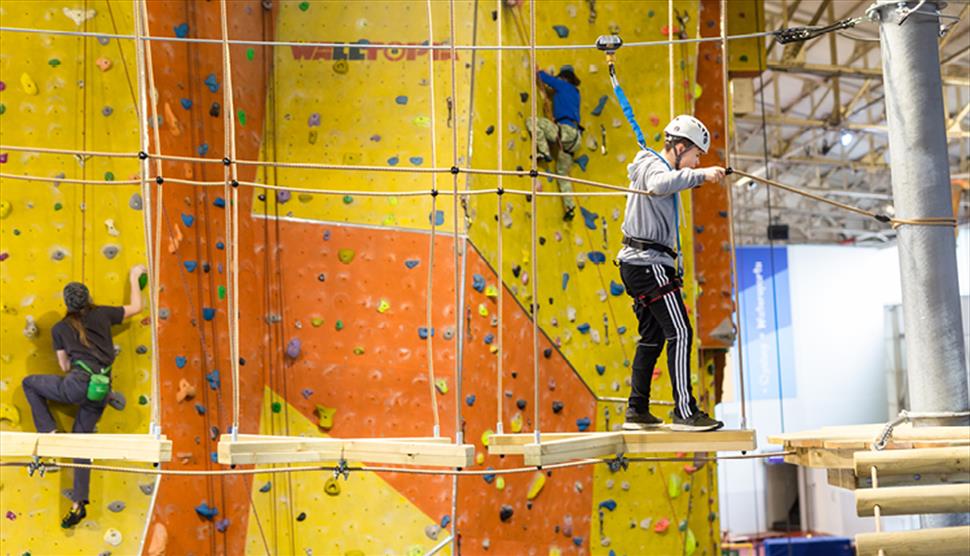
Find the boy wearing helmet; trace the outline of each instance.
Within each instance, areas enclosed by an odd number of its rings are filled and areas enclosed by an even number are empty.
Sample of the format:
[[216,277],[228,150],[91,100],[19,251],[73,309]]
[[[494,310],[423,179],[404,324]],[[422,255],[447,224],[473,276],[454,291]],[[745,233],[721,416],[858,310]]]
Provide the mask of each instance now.
[[[552,103],[554,121],[544,117],[538,117],[535,127],[530,120],[528,126],[530,133],[535,133],[534,127],[539,130],[536,136],[537,156],[540,161],[552,161],[550,144],[557,145],[556,160],[556,174],[569,175],[574,156],[580,145],[582,128],[580,124],[580,94],[578,88],[580,82],[571,65],[563,65],[555,77],[541,70],[537,70],[537,76],[541,82],[553,91]],[[576,205],[572,196],[563,196],[564,220],[569,221],[573,218]],[[557,182],[561,192],[572,192],[571,182],[559,178]]]
[[628,194],[623,225],[623,247],[617,255],[621,277],[627,292],[634,300],[633,308],[639,322],[640,337],[632,366],[632,386],[624,429],[633,430],[662,425],[662,421],[649,412],[650,389],[654,366],[666,341],[668,367],[675,405],[671,430],[699,431],[719,429],[724,425],[698,409],[691,390],[690,363],[693,331],[680,291],[682,284],[676,268],[677,222],[677,193],[700,185],[705,181],[717,182],[723,178],[725,170],[719,166],[696,169],[701,154],[706,153],[710,145],[710,135],[705,125],[692,116],[679,115],[665,127],[665,144],[662,154],[648,148],[639,152],[628,168],[631,189],[644,192]]

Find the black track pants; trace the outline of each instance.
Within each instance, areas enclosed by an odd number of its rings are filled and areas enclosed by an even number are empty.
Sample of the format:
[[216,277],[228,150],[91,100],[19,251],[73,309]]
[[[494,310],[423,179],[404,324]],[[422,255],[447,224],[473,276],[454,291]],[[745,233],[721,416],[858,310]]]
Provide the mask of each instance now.
[[633,308],[638,320],[640,337],[632,366],[632,388],[629,400],[630,406],[639,411],[646,411],[649,405],[651,381],[654,367],[666,340],[668,369],[672,385],[676,416],[688,417],[698,410],[692,391],[690,377],[693,330],[679,288],[663,293],[677,277],[674,268],[664,265],[633,265],[620,262],[620,274],[627,292],[634,300]]

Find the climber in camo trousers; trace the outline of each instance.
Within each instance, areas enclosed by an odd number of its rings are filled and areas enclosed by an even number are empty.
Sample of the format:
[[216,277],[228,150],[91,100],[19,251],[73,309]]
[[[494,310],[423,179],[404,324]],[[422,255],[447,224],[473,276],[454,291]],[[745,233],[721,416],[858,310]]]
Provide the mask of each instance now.
[[[552,161],[550,145],[556,145],[556,173],[560,175],[569,175],[574,157],[581,144],[580,107],[580,94],[578,88],[580,83],[571,65],[563,65],[555,77],[541,70],[536,71],[538,79],[553,91],[552,101],[554,121],[544,117],[538,117],[536,126],[540,132],[536,136],[537,156],[539,161]],[[563,196],[564,220],[569,221],[574,217],[576,203],[572,196]],[[573,191],[571,182],[560,178],[557,182],[560,192],[569,193]],[[530,133],[535,133],[531,120],[528,124]]]

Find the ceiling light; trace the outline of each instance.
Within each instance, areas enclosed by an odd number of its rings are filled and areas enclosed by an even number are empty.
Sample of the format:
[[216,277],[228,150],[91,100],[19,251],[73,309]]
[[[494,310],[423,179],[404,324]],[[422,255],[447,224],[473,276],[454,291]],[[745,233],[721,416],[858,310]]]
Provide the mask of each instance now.
[[849,146],[853,140],[854,136],[850,131],[842,130],[840,137],[840,141],[843,146]]

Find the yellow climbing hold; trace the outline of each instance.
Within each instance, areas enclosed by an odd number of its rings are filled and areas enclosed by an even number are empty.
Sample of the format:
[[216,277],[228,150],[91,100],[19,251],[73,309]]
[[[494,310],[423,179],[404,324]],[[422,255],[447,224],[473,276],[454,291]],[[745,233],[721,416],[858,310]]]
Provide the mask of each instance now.
[[448,385],[447,380],[442,378],[435,380],[435,387],[439,393],[443,394],[447,394],[448,390]]
[[549,551],[548,556],[562,556],[562,551],[558,547],[552,546],[554,547],[550,547]]
[[365,552],[361,550],[354,549],[348,551],[344,553],[344,556],[366,556]]
[[495,482],[495,485],[498,490],[504,490],[505,486],[505,482],[504,477],[498,477]]
[[483,303],[478,306],[478,314],[483,317],[488,317],[489,313],[487,306]]
[[480,452],[476,453],[476,464],[480,465],[484,463],[485,457],[484,453]]
[[488,285],[485,291],[485,295],[490,298],[497,298],[498,296],[498,289],[496,286],[492,285]]
[[334,477],[330,477],[325,483],[324,490],[326,494],[332,496],[336,496],[340,494],[341,490],[339,482]]
[[545,484],[546,480],[546,476],[544,472],[538,471],[534,476],[527,493],[527,500],[534,500],[538,496]]
[[413,119],[412,122],[415,126],[419,127],[430,128],[431,122],[430,117],[426,116],[418,116]]
[[492,429],[487,429],[482,433],[481,437],[481,441],[482,445],[486,447],[489,445],[489,441],[490,437],[493,433]]
[[668,494],[669,498],[674,499],[679,497],[682,491],[682,480],[679,474],[672,474],[668,481]]
[[523,419],[521,413],[517,412],[511,419],[510,428],[512,433],[517,433],[521,432],[523,425]]
[[379,303],[377,311],[382,314],[386,312],[390,309],[390,303],[385,299],[381,299]]
[[346,248],[338,250],[338,258],[342,264],[348,264],[353,261],[355,256],[355,252],[353,249]]
[[336,408],[331,408],[318,404],[316,404],[315,412],[319,418],[318,421],[318,426],[324,430],[329,430],[333,427],[335,412],[336,414]]
[[31,95],[38,95],[38,88],[36,84],[32,78],[26,73],[22,73],[20,80],[21,85],[26,94]]
[[319,327],[324,323],[324,319],[322,318],[311,318],[311,323],[313,327]]
[[697,548],[697,541],[695,536],[692,530],[688,527],[686,535],[684,552],[686,556],[692,556],[695,552]]
[[9,201],[3,200],[0,203],[0,219],[4,218],[10,214],[12,210],[12,205]]
[[406,551],[406,556],[421,556],[425,553],[424,549],[420,546],[415,545],[408,548],[407,553]]
[[365,349],[361,346],[356,346],[353,350],[354,354],[359,356],[364,354],[365,353]]
[[14,425],[19,425],[20,421],[20,416],[19,411],[16,406],[6,403],[0,403],[0,421],[7,421]]
[[491,354],[497,354],[498,352],[498,346],[493,344],[489,346],[489,350]]

